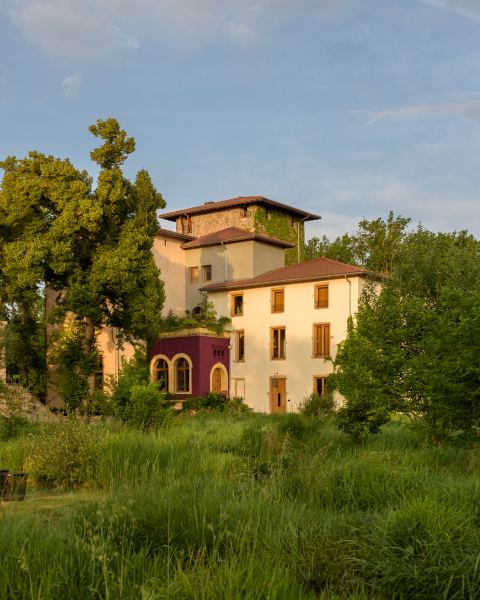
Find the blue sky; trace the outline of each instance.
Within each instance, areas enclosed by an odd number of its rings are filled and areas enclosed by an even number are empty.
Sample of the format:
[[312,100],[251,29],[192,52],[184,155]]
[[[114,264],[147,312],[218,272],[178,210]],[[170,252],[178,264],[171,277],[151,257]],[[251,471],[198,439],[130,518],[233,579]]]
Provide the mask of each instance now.
[[435,231],[468,230],[480,238],[480,0],[130,0],[1,0],[0,13],[0,157],[26,155],[30,149],[65,158],[96,175],[88,153],[98,144],[87,128],[98,119],[115,117],[138,145],[125,165],[126,176],[133,177],[138,169],[146,168],[171,210],[243,195],[261,195],[322,215],[322,221],[308,225],[307,234],[335,236],[355,229],[360,218],[386,217],[390,209]]

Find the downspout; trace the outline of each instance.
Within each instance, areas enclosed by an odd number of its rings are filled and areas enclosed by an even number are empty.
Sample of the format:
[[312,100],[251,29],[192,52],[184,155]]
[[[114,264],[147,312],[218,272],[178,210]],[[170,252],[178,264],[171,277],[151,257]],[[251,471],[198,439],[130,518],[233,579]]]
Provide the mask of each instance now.
[[225,253],[225,281],[228,281],[228,256],[227,249],[223,241],[220,241],[221,245],[224,247]]
[[298,221],[297,220],[298,236],[298,263],[300,263],[300,223],[306,219],[310,217],[310,215],[307,215],[306,217]]
[[348,279],[347,274],[345,274],[345,278],[349,284],[349,317],[351,317],[351,281]]

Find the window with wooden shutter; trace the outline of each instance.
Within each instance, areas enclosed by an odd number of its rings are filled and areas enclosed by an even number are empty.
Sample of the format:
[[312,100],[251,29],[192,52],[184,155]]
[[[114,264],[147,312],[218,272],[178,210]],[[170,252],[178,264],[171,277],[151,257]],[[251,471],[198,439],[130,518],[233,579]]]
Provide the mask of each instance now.
[[330,355],[330,324],[322,324],[320,325],[314,325],[314,357],[325,357]]
[[315,308],[328,308],[328,285],[323,285],[319,286],[316,286],[315,291]]
[[274,290],[272,294],[272,312],[276,313],[277,312],[284,312],[285,306],[284,304],[285,300],[285,295],[284,290]]

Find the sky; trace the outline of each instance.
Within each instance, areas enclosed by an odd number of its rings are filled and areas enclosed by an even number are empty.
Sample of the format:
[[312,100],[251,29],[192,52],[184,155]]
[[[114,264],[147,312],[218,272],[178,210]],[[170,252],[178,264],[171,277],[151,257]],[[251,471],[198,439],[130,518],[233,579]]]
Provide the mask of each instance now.
[[99,144],[87,128],[98,119],[115,118],[136,142],[136,152],[125,162],[124,171],[129,179],[145,167],[171,210],[242,196],[260,195],[322,216],[322,220],[307,224],[307,237],[326,235],[330,238],[355,230],[360,219],[386,218],[390,210],[434,231],[466,230],[480,238],[480,0],[134,0],[0,0],[0,160],[13,155],[24,158],[31,149],[69,160],[95,177],[97,173],[88,153]]

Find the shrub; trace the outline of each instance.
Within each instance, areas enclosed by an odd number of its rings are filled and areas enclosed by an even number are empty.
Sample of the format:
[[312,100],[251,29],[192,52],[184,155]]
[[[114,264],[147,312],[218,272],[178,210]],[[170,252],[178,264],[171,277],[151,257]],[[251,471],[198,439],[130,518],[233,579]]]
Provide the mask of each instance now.
[[280,416],[282,417],[278,419],[277,425],[278,431],[282,436],[287,435],[287,431],[289,431],[292,438],[300,440],[304,438],[307,430],[306,424],[304,419],[302,415],[297,413],[288,413]]
[[124,412],[124,418],[130,425],[147,431],[159,427],[164,426],[171,422],[173,415],[172,403],[165,400],[165,394],[157,390],[157,385],[153,383],[149,383],[146,385],[135,385],[131,388],[129,401],[125,407]]
[[333,393],[327,391],[325,394],[320,394],[316,392],[313,392],[308,396],[303,399],[299,406],[300,413],[306,418],[323,418],[332,415],[335,410],[335,402],[333,397]]
[[96,475],[95,471],[101,454],[104,448],[104,439],[99,436],[95,428],[84,423],[73,421],[42,425],[39,435],[29,436],[25,446],[25,469],[31,472],[36,481],[47,486],[62,486],[71,487],[80,485],[95,479]]
[[24,415],[24,406],[20,395],[17,391],[9,389],[0,379],[0,439],[5,440],[17,437],[27,423],[27,419]]

